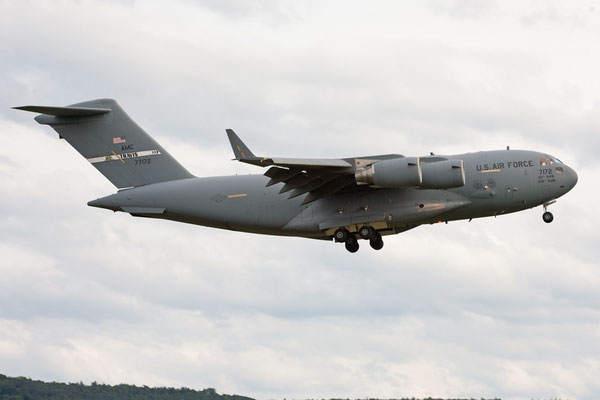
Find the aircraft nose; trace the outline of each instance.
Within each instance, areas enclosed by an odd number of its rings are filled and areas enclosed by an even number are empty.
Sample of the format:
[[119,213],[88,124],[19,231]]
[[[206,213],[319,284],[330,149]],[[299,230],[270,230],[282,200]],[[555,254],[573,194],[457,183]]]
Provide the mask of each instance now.
[[566,167],[568,168],[568,180],[569,190],[573,188],[576,184],[578,181],[578,176],[574,169],[570,167]]

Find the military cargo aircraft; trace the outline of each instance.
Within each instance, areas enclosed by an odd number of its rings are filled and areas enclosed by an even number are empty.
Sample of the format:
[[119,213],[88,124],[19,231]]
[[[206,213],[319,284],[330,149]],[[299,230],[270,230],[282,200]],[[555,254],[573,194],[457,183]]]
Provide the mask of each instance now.
[[574,187],[578,179],[576,172],[555,157],[535,151],[512,150],[486,151],[453,155],[433,155],[414,157],[391,154],[333,159],[265,157],[255,155],[231,129],[226,130],[236,160],[267,169],[263,175],[208,177],[196,177],[189,172],[130,118],[113,99],[99,99],[63,107],[43,106],[23,106],[16,109],[40,113],[34,118],[39,124],[49,125],[84,157],[118,189],[116,193],[88,202],[90,206],[128,213],[134,216],[165,219],[218,228],[262,234],[296,236],[344,243],[348,252],[357,252],[360,239],[367,240],[374,250],[383,248],[383,236],[400,233],[421,225],[506,214],[543,205],[543,222],[550,223],[554,216],[546,208]]

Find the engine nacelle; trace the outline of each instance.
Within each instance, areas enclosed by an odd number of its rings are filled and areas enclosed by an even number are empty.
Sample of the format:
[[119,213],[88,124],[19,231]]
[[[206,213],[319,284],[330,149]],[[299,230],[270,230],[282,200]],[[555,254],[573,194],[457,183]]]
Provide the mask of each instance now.
[[422,164],[421,168],[422,172],[422,181],[419,187],[429,189],[445,189],[461,187],[465,185],[465,177],[463,160],[454,159],[452,160],[439,161]]
[[356,182],[366,184],[384,187],[406,187],[419,186],[422,182],[422,177],[420,161],[418,157],[407,157],[405,158],[397,158],[378,161],[362,169],[357,170],[355,173]]

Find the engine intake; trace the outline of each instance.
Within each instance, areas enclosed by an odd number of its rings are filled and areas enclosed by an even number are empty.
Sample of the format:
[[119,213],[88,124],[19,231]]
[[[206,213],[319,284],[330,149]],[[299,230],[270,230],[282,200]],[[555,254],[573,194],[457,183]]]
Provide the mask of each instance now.
[[364,168],[360,169],[355,172],[355,178],[357,183],[367,184],[384,187],[406,187],[419,186],[422,182],[422,173],[419,157],[407,157],[405,158],[397,158],[378,161]]

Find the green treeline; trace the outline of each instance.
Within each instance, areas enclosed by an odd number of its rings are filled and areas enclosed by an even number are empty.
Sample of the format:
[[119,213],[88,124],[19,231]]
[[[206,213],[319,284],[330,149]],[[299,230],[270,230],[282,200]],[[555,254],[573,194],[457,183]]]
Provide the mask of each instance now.
[[[68,383],[70,384],[52,382],[48,383],[22,377],[14,378],[0,374],[0,400],[139,400],[245,400],[254,400],[248,397],[235,395],[221,395],[216,393],[215,389],[209,388],[199,391],[187,388],[168,388],[164,387],[152,388],[145,386],[141,387],[123,384],[112,386],[93,382],[90,386],[82,383]],[[444,400],[429,397],[422,400]],[[418,400],[414,398],[402,398],[398,400]],[[331,399],[335,400],[350,400],[348,399]],[[380,400],[378,399],[361,399],[365,400]]]
[[211,388],[198,391],[186,388],[152,388],[145,386],[141,387],[122,384],[113,386],[93,383],[89,386],[82,383],[68,383],[70,384],[52,382],[48,383],[23,377],[13,378],[0,374],[0,400],[109,400],[211,400],[253,400],[248,397],[233,395],[221,395]]

